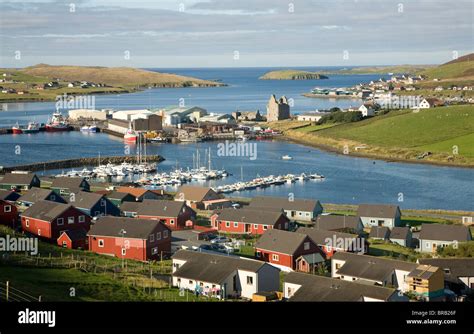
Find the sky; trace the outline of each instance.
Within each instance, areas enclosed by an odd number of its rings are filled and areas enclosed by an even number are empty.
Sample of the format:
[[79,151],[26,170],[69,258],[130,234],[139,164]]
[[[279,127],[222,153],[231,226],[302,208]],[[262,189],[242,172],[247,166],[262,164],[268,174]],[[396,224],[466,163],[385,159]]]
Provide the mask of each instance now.
[[339,66],[410,64],[439,64],[471,52],[474,44],[474,2],[470,0],[297,0],[290,1],[276,0],[146,0],[71,0],[67,1],[49,0],[0,0],[0,67],[24,67],[36,64],[150,67],[234,67]]

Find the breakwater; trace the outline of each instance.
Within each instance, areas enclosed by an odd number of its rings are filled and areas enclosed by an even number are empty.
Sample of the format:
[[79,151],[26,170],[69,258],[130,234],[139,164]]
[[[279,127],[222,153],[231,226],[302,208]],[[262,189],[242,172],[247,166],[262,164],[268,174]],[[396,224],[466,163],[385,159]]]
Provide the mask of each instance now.
[[[76,167],[80,167],[111,163],[112,164],[120,164],[124,162],[132,163],[136,162],[136,156],[132,155],[126,156],[113,156],[99,157],[80,158],[72,159],[58,160],[28,164],[13,166],[3,167],[1,170],[2,173],[10,172],[15,170],[28,171],[35,171],[46,170],[63,169]],[[160,162],[165,160],[161,155],[146,155],[146,162]]]

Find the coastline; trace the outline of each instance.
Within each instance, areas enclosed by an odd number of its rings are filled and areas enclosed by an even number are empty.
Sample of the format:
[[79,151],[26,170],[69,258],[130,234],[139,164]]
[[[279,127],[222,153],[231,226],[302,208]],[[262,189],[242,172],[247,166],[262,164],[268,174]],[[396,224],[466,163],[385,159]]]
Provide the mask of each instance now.
[[309,98],[319,98],[338,99],[347,99],[358,100],[362,100],[360,97],[347,95],[335,95],[317,94],[307,93],[303,93],[302,96]]

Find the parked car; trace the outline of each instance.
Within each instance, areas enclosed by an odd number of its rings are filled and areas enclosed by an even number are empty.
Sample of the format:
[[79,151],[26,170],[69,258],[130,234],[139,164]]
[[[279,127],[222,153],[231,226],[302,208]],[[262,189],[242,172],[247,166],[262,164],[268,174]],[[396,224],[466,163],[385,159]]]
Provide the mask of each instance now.
[[206,234],[203,239],[207,241],[210,241],[216,238],[218,236],[215,234]]
[[227,242],[230,240],[226,237],[222,236],[218,236],[210,241],[212,242],[210,243],[214,244],[218,244]]

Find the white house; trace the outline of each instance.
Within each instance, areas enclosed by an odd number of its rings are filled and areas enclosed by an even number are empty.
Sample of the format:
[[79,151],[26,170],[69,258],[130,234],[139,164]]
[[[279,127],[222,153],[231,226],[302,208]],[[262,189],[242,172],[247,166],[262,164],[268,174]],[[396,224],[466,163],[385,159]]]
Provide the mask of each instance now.
[[436,107],[445,105],[444,104],[444,102],[438,99],[434,98],[425,98],[419,103],[418,108],[421,109],[427,109]]
[[312,113],[308,113],[302,114],[297,116],[297,121],[304,121],[317,122],[324,116],[328,114],[329,113],[321,112],[314,112]]
[[451,245],[455,245],[461,242],[472,241],[472,236],[468,226],[460,225],[432,224],[422,224],[421,230],[419,236],[419,246],[421,252],[430,253],[435,253],[438,247],[445,247]]
[[357,214],[360,218],[364,226],[364,227],[381,226],[391,228],[402,225],[401,218],[401,211],[397,205],[371,204],[360,204],[358,208],[358,212]]
[[366,104],[362,104],[358,109],[362,114],[363,117],[366,117],[375,115],[375,109],[371,106]]

